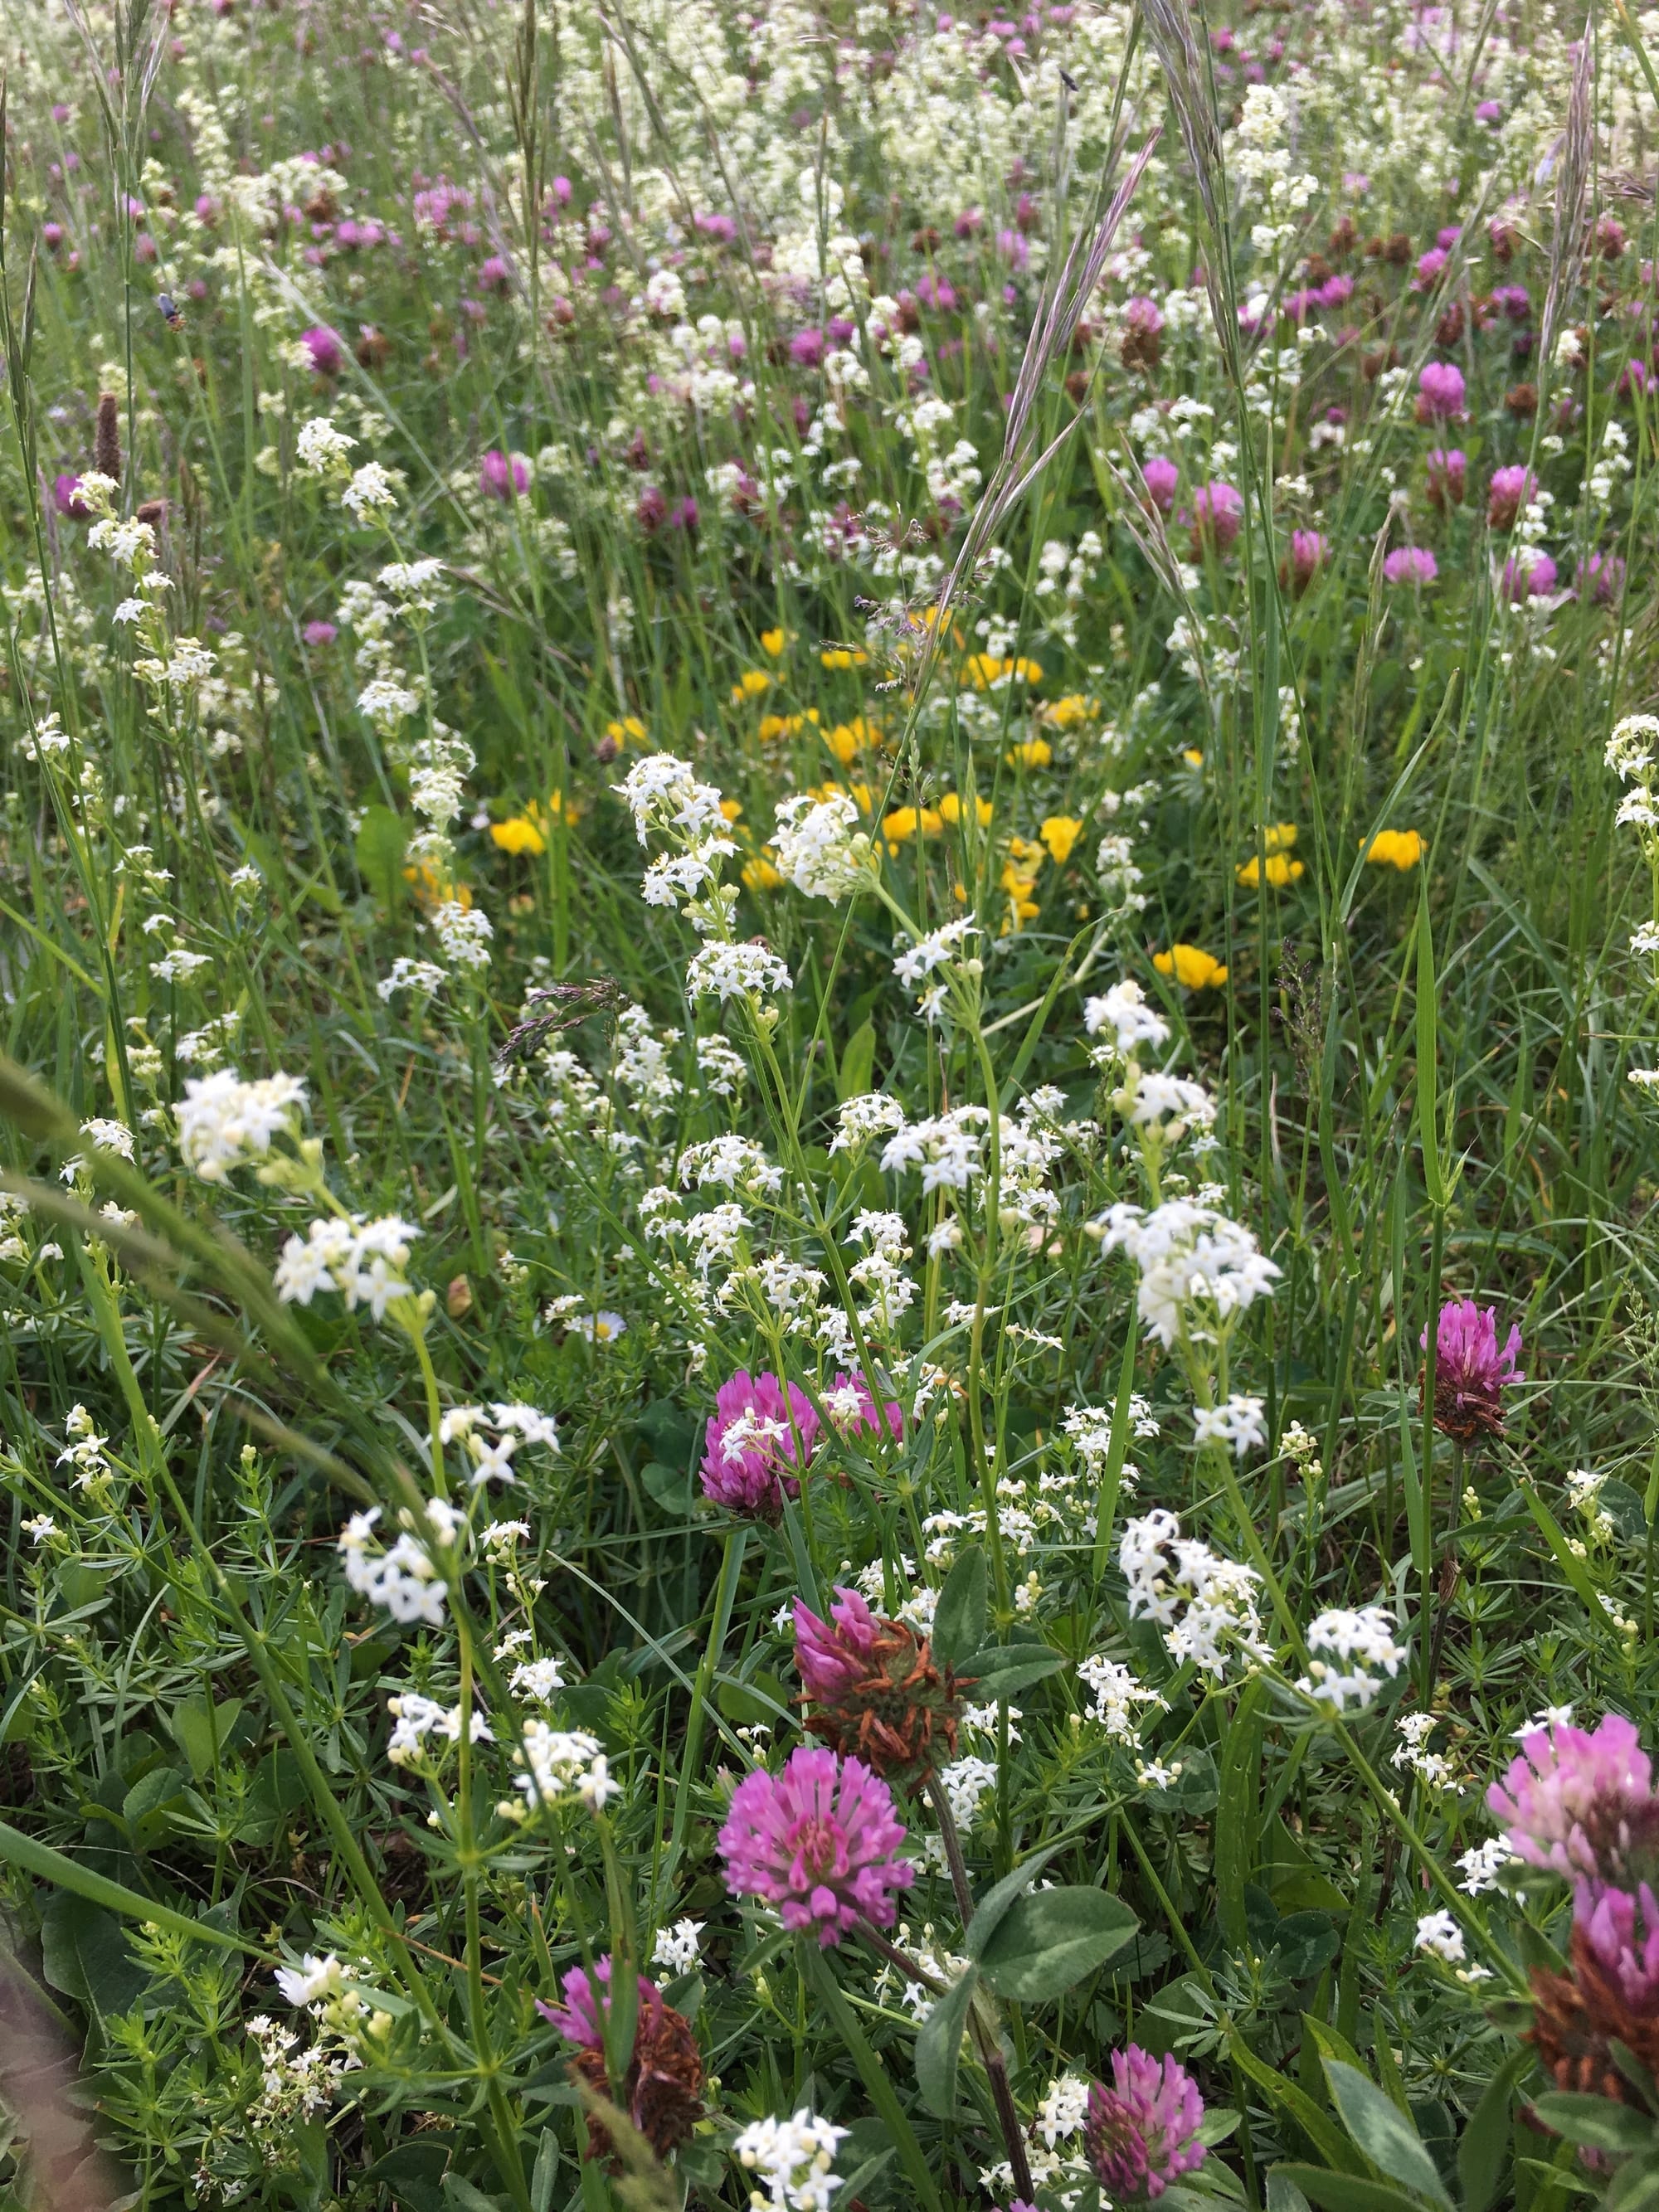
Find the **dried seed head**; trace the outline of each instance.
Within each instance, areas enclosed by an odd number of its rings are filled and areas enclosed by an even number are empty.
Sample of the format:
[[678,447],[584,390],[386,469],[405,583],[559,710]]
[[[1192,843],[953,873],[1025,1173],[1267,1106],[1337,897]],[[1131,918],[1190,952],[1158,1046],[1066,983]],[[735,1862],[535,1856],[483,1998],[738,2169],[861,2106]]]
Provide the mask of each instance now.
[[123,477],[123,460],[119,432],[119,404],[114,393],[104,392],[100,395],[96,411],[94,463],[95,470],[118,483]]

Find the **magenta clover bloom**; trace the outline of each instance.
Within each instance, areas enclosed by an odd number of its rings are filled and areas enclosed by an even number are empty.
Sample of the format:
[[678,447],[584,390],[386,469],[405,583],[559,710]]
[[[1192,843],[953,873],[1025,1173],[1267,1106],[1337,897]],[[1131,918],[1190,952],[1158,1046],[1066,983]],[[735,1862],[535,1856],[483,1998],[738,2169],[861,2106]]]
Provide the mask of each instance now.
[[1384,580],[1391,584],[1407,583],[1420,585],[1434,581],[1437,574],[1437,564],[1433,552],[1426,548],[1401,547],[1389,553],[1383,561]]
[[1431,503],[1439,509],[1449,504],[1462,506],[1465,501],[1467,481],[1467,457],[1461,449],[1435,447],[1427,454],[1427,495]]
[[708,1421],[702,1478],[705,1495],[732,1510],[774,1521],[781,1516],[782,1496],[797,1497],[799,1491],[799,1470],[811,1458],[820,1436],[820,1421],[803,1393],[792,1382],[786,1392],[777,1376],[769,1371],[757,1376],[738,1370],[716,1391],[716,1412]]
[[[538,2000],[537,2008],[567,2040],[584,2048],[603,2051],[605,2040],[605,2014],[608,2008],[612,1964],[609,1954],[596,1959],[592,1977],[580,1965],[568,1970],[562,1978],[563,2008],[559,2008]],[[642,2014],[660,1999],[660,1992],[643,1974],[638,1978],[639,2004]]]
[[1609,604],[1623,593],[1626,567],[1623,558],[1616,554],[1592,552],[1586,561],[1579,562],[1576,574],[1575,587],[1581,599],[1588,597],[1595,604]]
[[1511,526],[1522,507],[1531,501],[1535,489],[1535,481],[1530,470],[1522,465],[1512,465],[1495,471],[1489,486],[1487,520],[1492,529],[1506,529]]
[[[1435,1425],[1461,1441],[1468,1442],[1479,1434],[1499,1434],[1504,1427],[1500,1394],[1504,1388],[1526,1380],[1515,1364],[1522,1346],[1518,1324],[1512,1326],[1501,1352],[1497,1343],[1497,1309],[1481,1307],[1474,1300],[1453,1300],[1443,1304],[1437,1318],[1433,1407]],[[1426,1350],[1427,1330],[1420,1336],[1420,1347]]]
[[1510,1851],[1529,1865],[1581,1881],[1601,1882],[1622,1868],[1632,1831],[1653,1830],[1659,1807],[1652,1790],[1652,1768],[1632,1721],[1609,1713],[1592,1732],[1562,1724],[1538,1728],[1523,1735],[1520,1753],[1486,1794],[1487,1810],[1504,1825]]
[[1549,556],[1535,551],[1522,551],[1506,561],[1500,580],[1500,587],[1504,596],[1517,603],[1530,598],[1545,598],[1555,589],[1559,577],[1555,562]]
[[1581,1881],[1575,1892],[1574,1922],[1590,1953],[1616,1981],[1627,2004],[1643,2014],[1651,2014],[1659,1998],[1659,1904],[1649,1882],[1639,1882],[1634,1893],[1612,1885]]
[[1172,2181],[1202,2165],[1207,2151],[1196,2135],[1204,2117],[1204,2102],[1192,2078],[1172,2056],[1159,2061],[1133,2044],[1112,2055],[1112,2087],[1097,2081],[1091,2089],[1084,2129],[1085,2151],[1103,2187],[1111,2197],[1132,2202],[1154,2202]]
[[52,495],[54,507],[58,514],[79,520],[90,519],[93,511],[81,494],[81,476],[76,473],[61,472],[53,478]]
[[1174,462],[1162,456],[1152,456],[1145,463],[1142,473],[1153,505],[1160,514],[1167,515],[1172,509],[1179,481],[1179,470]]
[[877,1413],[876,1403],[866,1377],[837,1370],[822,1399],[833,1426],[843,1437],[863,1430],[879,1436],[884,1427],[895,1441],[902,1438],[903,1432],[902,1408],[896,1401],[884,1401],[879,1419]]
[[1417,409],[1419,421],[1461,419],[1464,410],[1465,385],[1462,372],[1453,364],[1432,362],[1425,364],[1419,374],[1419,390]]
[[1194,498],[1194,541],[1196,550],[1208,539],[1222,550],[1231,546],[1238,535],[1243,512],[1243,501],[1238,490],[1225,480],[1213,480],[1199,489]]
[[880,1623],[858,1590],[837,1585],[828,1621],[819,1617],[798,1596],[794,1601],[795,1658],[805,1696],[816,1702],[831,1702],[864,1680],[870,1670],[882,1634]]
[[300,343],[309,356],[313,368],[319,375],[331,379],[337,375],[344,366],[346,356],[344,345],[337,333],[325,326],[313,327],[301,333]]
[[803,1747],[794,1750],[780,1775],[757,1769],[738,1785],[717,1842],[732,1894],[756,1896],[777,1907],[787,1929],[815,1932],[820,1948],[832,1948],[863,1917],[879,1928],[894,1924],[896,1895],[914,1882],[915,1867],[895,1855],[907,1832],[895,1816],[889,1785],[856,1757],[841,1760],[830,1750]]
[[1299,529],[1292,532],[1290,542],[1290,574],[1297,590],[1305,589],[1328,551],[1328,540],[1318,532]]
[[484,453],[480,465],[480,486],[484,495],[507,502],[526,491],[531,482],[528,464],[517,455],[510,456],[497,448]]
[[317,619],[306,624],[302,632],[303,642],[316,648],[333,644],[338,635],[336,625],[327,620]]

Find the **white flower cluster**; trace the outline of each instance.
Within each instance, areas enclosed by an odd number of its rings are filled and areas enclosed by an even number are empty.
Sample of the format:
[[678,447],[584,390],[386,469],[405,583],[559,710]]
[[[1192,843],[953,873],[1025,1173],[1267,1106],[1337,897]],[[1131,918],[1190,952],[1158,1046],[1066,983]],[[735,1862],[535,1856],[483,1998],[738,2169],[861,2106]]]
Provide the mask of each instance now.
[[753,2212],[828,2212],[833,2192],[842,2185],[831,2170],[839,2144],[850,2131],[817,2117],[805,2106],[787,2120],[769,2118],[750,2124],[734,2139],[731,2151],[740,2166],[757,2180],[750,2199]]
[[306,1097],[304,1080],[283,1073],[246,1083],[233,1070],[223,1069],[204,1078],[187,1079],[176,1114],[180,1152],[186,1164],[205,1182],[225,1182],[232,1169],[251,1160],[269,1158],[273,1138],[279,1133],[295,1135]]
[[1097,1048],[1097,1060],[1128,1059],[1143,1042],[1157,1048],[1168,1042],[1171,1032],[1168,1022],[1149,1005],[1140,985],[1133,979],[1124,979],[1103,995],[1087,999],[1085,1007],[1085,1029],[1091,1037],[1109,1030],[1111,1042]]
[[411,1293],[404,1273],[409,1259],[410,1241],[419,1233],[416,1226],[392,1215],[371,1220],[356,1215],[313,1219],[306,1237],[290,1236],[278,1261],[274,1283],[282,1301],[308,1305],[319,1291],[337,1290],[344,1296],[349,1309],[366,1305],[376,1320],[382,1319],[390,1303]]
[[1133,1709],[1139,1705],[1167,1711],[1167,1702],[1159,1693],[1139,1683],[1128,1667],[1100,1654],[1085,1658],[1078,1667],[1079,1680],[1092,1700],[1092,1717],[1102,1724],[1109,1740],[1127,1744],[1137,1741],[1139,1731]]
[[884,1135],[902,1128],[906,1118],[900,1101],[886,1093],[874,1092],[858,1095],[843,1102],[839,1109],[837,1132],[829,1146],[830,1154],[854,1150],[878,1135]]
[[[386,1607],[399,1623],[420,1622],[433,1627],[442,1626],[446,1616],[447,1589],[427,1540],[407,1528],[388,1549],[380,1547],[376,1533],[381,1509],[375,1507],[352,1516],[337,1540],[348,1583],[356,1592]],[[436,1499],[428,1501],[426,1510],[432,1536],[447,1547],[453,1544],[461,1524],[449,1506]]]
[[688,991],[694,1002],[706,997],[717,997],[722,1003],[734,997],[752,997],[763,1000],[792,988],[792,979],[786,963],[764,944],[714,942],[702,946],[688,965]]
[[1241,1462],[1249,1450],[1263,1449],[1267,1441],[1266,1413],[1261,1399],[1234,1393],[1219,1405],[1194,1410],[1194,1442],[1198,1448],[1214,1442],[1231,1449]]
[[[511,1462],[522,1443],[540,1445],[558,1455],[560,1445],[555,1420],[532,1406],[497,1401],[487,1408],[471,1404],[452,1408],[441,1417],[439,1436],[441,1446],[463,1440],[472,1462],[469,1480],[473,1489],[494,1480],[510,1486],[517,1480]],[[487,1428],[498,1431],[493,1440],[481,1432]]]
[[[439,1702],[411,1691],[388,1700],[387,1709],[396,1723],[387,1742],[387,1757],[392,1765],[402,1766],[413,1764],[423,1755],[427,1736],[434,1734],[453,1743],[460,1741],[463,1717],[459,1705],[447,1709]],[[491,1742],[495,1740],[484,1716],[475,1710],[471,1713],[468,1737],[470,1743]]]
[[525,1723],[521,1752],[515,1753],[526,1768],[515,1783],[532,1807],[540,1804],[551,1805],[574,1797],[597,1813],[622,1786],[611,1777],[606,1758],[597,1739],[582,1731],[557,1731],[538,1719]]
[[477,975],[489,968],[490,958],[489,945],[494,932],[487,915],[477,908],[466,906],[453,898],[441,902],[429,915],[429,926],[438,940],[441,952],[453,969]]
[[696,1966],[700,1955],[700,1939],[705,1923],[687,1917],[657,1931],[653,1951],[653,1962],[675,1974],[687,1974]]
[[938,1020],[943,1009],[946,988],[942,981],[929,981],[941,969],[961,962],[964,975],[975,972],[977,962],[963,960],[963,949],[970,939],[979,933],[980,926],[972,915],[965,914],[909,943],[896,939],[893,971],[899,981],[921,988],[917,1008],[930,1023]]
[[1182,1538],[1177,1516],[1166,1509],[1156,1509],[1148,1515],[1127,1522],[1120,1541],[1119,1565],[1127,1583],[1130,1618],[1151,1618],[1164,1632],[1167,1649],[1178,1663],[1189,1662],[1200,1671],[1223,1678],[1230,1658],[1237,1654],[1251,1663],[1271,1663],[1272,1654],[1263,1643],[1257,1603],[1259,1577],[1252,1568],[1223,1559],[1198,1540]]
[[1418,1711],[1402,1714],[1396,1722],[1400,1741],[1391,1755],[1391,1764],[1397,1769],[1413,1771],[1428,1790],[1441,1790],[1455,1784],[1455,1768],[1447,1755],[1427,1749],[1427,1741],[1438,1723],[1439,1717],[1432,1713]]
[[1408,1656],[1407,1649],[1395,1639],[1393,1619],[1382,1606],[1374,1605],[1357,1609],[1335,1608],[1324,1611],[1310,1624],[1305,1638],[1310,1653],[1309,1673],[1297,1682],[1301,1692],[1340,1714],[1351,1707],[1363,1711],[1371,1704],[1383,1686],[1380,1676],[1395,1679]]
[[777,807],[773,842],[777,869],[804,893],[835,901],[852,896],[869,884],[873,854],[872,841],[863,829],[858,805],[846,793],[836,793],[820,801],[805,793],[785,800]]
[[1104,1249],[1127,1250],[1139,1271],[1139,1313],[1146,1328],[1169,1349],[1185,1325],[1189,1334],[1201,1340],[1217,1334],[1255,1299],[1270,1294],[1280,1268],[1261,1254],[1254,1233],[1211,1206],[1175,1198],[1151,1211],[1123,1201],[1112,1206],[1103,1221]]

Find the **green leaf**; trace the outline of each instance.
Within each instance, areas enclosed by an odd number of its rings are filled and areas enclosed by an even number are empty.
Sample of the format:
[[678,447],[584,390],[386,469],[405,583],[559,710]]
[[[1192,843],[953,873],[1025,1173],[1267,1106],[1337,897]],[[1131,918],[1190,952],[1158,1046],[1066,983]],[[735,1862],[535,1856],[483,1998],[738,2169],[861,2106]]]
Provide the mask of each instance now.
[[1279,1954],[1282,1972],[1292,1981],[1306,1981],[1318,1974],[1337,1957],[1340,1942],[1328,1915],[1321,1911],[1310,1911],[1290,1913],[1278,1921],[1271,1942]]
[[1275,2172],[1318,2207],[1326,2208],[1328,2212],[1423,2212],[1420,2200],[1391,2184],[1321,2168],[1294,2165],[1277,2167]]
[[1420,878],[1416,951],[1417,1117],[1425,1188],[1431,1206],[1440,1209],[1446,1202],[1437,1112],[1437,1001],[1433,944],[1427,899],[1427,869]]
[[1624,2154],[1659,2148],[1659,2134],[1650,2116],[1596,2095],[1548,2091],[1534,2100],[1534,2110],[1543,2124],[1571,2142],[1601,2150]]
[[935,1660],[956,1671],[963,1671],[967,1655],[977,1652],[985,1641],[987,1625],[987,1569],[984,1552],[979,1546],[969,1546],[956,1560],[940,1593],[930,1639]]
[[1309,2212],[1309,2202],[1305,2194],[1291,2178],[1287,2168],[1275,2167],[1267,2175],[1266,2212]]
[[970,1965],[960,1979],[934,2002],[918,2034],[915,2050],[915,2075],[924,2106],[937,2117],[948,2121],[955,2112],[957,2077],[963,2034],[979,1974],[977,1966]]
[[986,1982],[1000,1996],[1025,2002],[1040,2002],[1053,1998],[1100,1966],[1130,1940],[1139,1923],[1136,1914],[1121,1900],[1096,1887],[1066,1887],[1025,1895],[1008,1910],[978,1954]]
[[970,1958],[977,1960],[1001,1921],[1061,1846],[1057,1844],[1032,1855],[976,1900],[973,1917],[964,1935],[964,1948]]
[[456,2212],[507,2212],[503,2200],[487,2195],[465,2179],[453,2171],[447,2171],[442,2177],[441,2190],[443,2197]]
[[649,1461],[641,1470],[641,1480],[645,1491],[659,1507],[676,1518],[690,1512],[694,1500],[694,1481],[689,1471],[668,1467],[659,1461]]
[[371,805],[364,812],[356,834],[355,849],[360,872],[378,901],[390,909],[396,905],[402,881],[401,872],[407,844],[407,828],[401,817],[384,805]]
[[876,1042],[875,1029],[867,1018],[848,1039],[842,1055],[837,1079],[837,1096],[840,1102],[870,1092]]
[[1243,1950],[1249,1940],[1243,1893],[1254,1863],[1261,1731],[1260,1708],[1266,1696],[1265,1685],[1256,1680],[1245,1686],[1226,1730],[1218,1772],[1219,1794],[1215,1820],[1215,1875],[1218,1918],[1224,1940],[1235,1951]]
[[192,1919],[96,1873],[49,1846],[21,1833],[7,1823],[0,1822],[0,1861],[16,1866],[37,1878],[121,1915],[167,1928],[173,1933],[261,1959],[271,1956],[264,1948],[213,1924]]
[[975,1703],[1001,1702],[1066,1668],[1067,1660],[1044,1644],[1030,1642],[1007,1645],[987,1645],[973,1651],[955,1670],[970,1687]]
[[1449,2211],[1450,2201],[1433,2161],[1413,2124],[1382,2091],[1355,2068],[1341,2061],[1327,2058],[1323,2066],[1334,2103],[1350,2136],[1382,2173],[1393,2176]]
[[1604,2203],[1604,2212],[1653,2212],[1659,2204],[1659,2161],[1650,2155],[1629,2159],[1614,2177]]
[[42,1963],[45,1977],[51,1986],[98,2015],[126,2011],[143,1991],[146,1978],[143,1968],[130,1955],[123,1924],[112,1913],[68,1892],[58,1892],[46,1900],[41,1916]]
[[1466,2126],[1457,2150],[1457,2166],[1464,2212],[1486,2212],[1495,2199],[1511,2137],[1510,2102],[1516,2080],[1533,2060],[1531,2051],[1524,2049],[1513,2054],[1493,2078]]
[[243,1707],[241,1699],[233,1698],[212,1704],[205,1696],[189,1699],[173,1708],[167,1718],[170,1729],[189,1763],[192,1775],[198,1779],[213,1771],[216,1755],[222,1758],[228,1746],[232,1731]]
[[902,2164],[915,2197],[927,2212],[944,2212],[939,2194],[931,2170],[880,2058],[870,2046],[822,1951],[809,1938],[797,1938],[796,1953],[803,1975],[827,2013],[853,2059]]
[[1341,2132],[1304,2090],[1256,2054],[1240,2035],[1232,2035],[1228,2049],[1241,2071],[1261,2088],[1276,2107],[1304,2134],[1330,2167],[1339,2170],[1346,2177],[1352,2177],[1359,2161]]

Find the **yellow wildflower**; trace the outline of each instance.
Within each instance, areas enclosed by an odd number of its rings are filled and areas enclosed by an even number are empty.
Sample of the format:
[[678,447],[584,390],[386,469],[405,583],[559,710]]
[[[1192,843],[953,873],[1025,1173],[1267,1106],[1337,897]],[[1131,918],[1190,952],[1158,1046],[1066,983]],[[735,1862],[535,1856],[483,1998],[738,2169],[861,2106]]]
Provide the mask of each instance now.
[[404,878],[411,886],[417,902],[428,910],[450,901],[469,909],[472,904],[472,896],[469,885],[451,880],[428,860],[405,866],[403,872]]
[[607,721],[605,733],[620,748],[625,750],[629,743],[643,746],[647,742],[647,735],[645,725],[638,717],[630,714],[621,719]]
[[733,704],[743,704],[745,701],[760,697],[771,688],[773,678],[766,671],[750,668],[744,672],[732,689],[732,700]]
[[757,736],[761,742],[767,743],[789,733],[792,723],[796,718],[770,714],[762,716],[757,726]]
[[1046,847],[1039,843],[1015,836],[1010,839],[1009,851],[1012,863],[1033,878],[1041,869],[1047,857]]
[[1099,701],[1081,694],[1071,694],[1048,703],[1043,709],[1044,718],[1054,726],[1062,730],[1076,726],[1099,711]]
[[1032,684],[1041,683],[1044,671],[1040,664],[1022,655],[1012,663],[1012,672],[1016,678]]
[[1173,976],[1183,988],[1194,990],[1219,987],[1226,982],[1229,972],[1227,966],[1216,961],[1212,955],[1203,949],[1179,941],[1168,951],[1153,956],[1153,964],[1159,973]]
[[497,847],[510,854],[541,854],[545,849],[545,838],[537,823],[526,813],[490,824],[491,839]]
[[788,640],[786,631],[781,626],[767,629],[760,634],[759,641],[761,647],[769,657],[775,659],[780,658],[785,651]]
[[1009,757],[1011,760],[1029,769],[1040,769],[1050,764],[1053,758],[1052,747],[1045,738],[1036,738],[1022,741],[1014,747]]
[[1183,749],[1182,757],[1188,765],[1195,770],[1201,769],[1204,763],[1204,755],[1200,750],[1194,748]]
[[1425,850],[1424,840],[1416,830],[1386,830],[1377,833],[1365,849],[1365,860],[1373,865],[1391,866],[1403,872],[1417,866],[1421,860]]
[[1297,838],[1297,828],[1294,823],[1281,823],[1267,825],[1264,830],[1262,841],[1266,850],[1269,854],[1294,848]]
[[[1270,885],[1281,888],[1299,879],[1305,872],[1303,862],[1289,859],[1283,852],[1272,852],[1267,857],[1265,867],[1266,879]],[[1255,855],[1235,871],[1239,885],[1248,888],[1256,887],[1263,872],[1258,858]]]
[[844,671],[865,665],[868,662],[868,653],[861,648],[829,647],[820,651],[820,663],[826,670]]
[[891,811],[883,817],[882,830],[890,849],[896,852],[900,845],[911,840],[920,832],[924,836],[939,836],[942,824],[941,814],[934,809],[904,806]]
[[1045,818],[1040,825],[1039,836],[1056,865],[1064,865],[1082,832],[1084,825],[1080,820],[1073,817],[1056,816]]
[[[963,818],[963,802],[961,794],[951,791],[941,797],[938,809],[940,819],[954,827]],[[991,822],[994,810],[991,802],[982,798],[976,798],[975,803],[977,817],[980,826],[986,826]]]
[[727,823],[735,823],[742,815],[744,809],[741,801],[725,796],[720,801],[720,811]]
[[770,890],[780,887],[786,879],[765,854],[755,856],[745,863],[740,872],[742,883],[751,891]]

